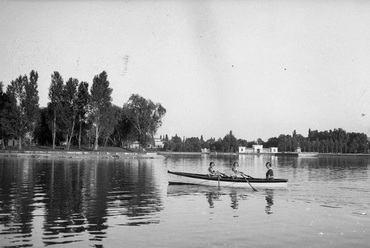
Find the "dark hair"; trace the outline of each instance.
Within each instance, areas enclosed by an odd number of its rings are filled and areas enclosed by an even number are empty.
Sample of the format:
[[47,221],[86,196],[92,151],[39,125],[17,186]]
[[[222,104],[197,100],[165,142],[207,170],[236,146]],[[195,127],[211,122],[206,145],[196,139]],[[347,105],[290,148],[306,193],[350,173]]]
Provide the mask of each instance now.
[[237,166],[235,165],[238,164],[238,162],[236,160],[234,163],[233,161],[233,166]]
[[210,165],[214,164],[214,162],[210,162],[209,166],[212,166]]
[[266,165],[267,166],[271,167],[272,166],[270,162],[267,162]]

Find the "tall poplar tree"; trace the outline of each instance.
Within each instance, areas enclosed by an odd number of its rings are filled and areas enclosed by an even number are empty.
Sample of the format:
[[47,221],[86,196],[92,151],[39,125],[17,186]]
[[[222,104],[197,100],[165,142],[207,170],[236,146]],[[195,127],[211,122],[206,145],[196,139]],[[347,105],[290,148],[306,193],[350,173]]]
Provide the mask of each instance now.
[[88,105],[90,96],[88,90],[88,86],[89,86],[87,82],[81,82],[78,87],[77,98],[77,121],[79,126],[78,141],[78,145],[80,150],[81,148],[82,130],[86,123],[87,117]]
[[6,108],[5,108],[8,103],[9,105],[9,99],[7,95],[3,89],[3,82],[0,81],[0,139],[2,148],[5,149],[5,139],[6,139],[8,135],[6,131],[5,127],[3,124],[2,117],[6,118],[6,114],[5,112]]
[[90,113],[89,117],[92,122],[95,129],[95,139],[94,150],[98,150],[99,145],[98,144],[100,134],[103,129],[104,122],[107,114],[109,115],[110,111],[109,110],[112,104],[112,99],[111,95],[113,90],[109,86],[109,82],[107,79],[107,73],[104,71],[94,77],[93,82],[90,93]]
[[63,79],[59,72],[55,71],[51,76],[51,84],[49,88],[49,97],[50,101],[49,106],[51,110],[52,114],[52,121],[51,125],[52,135],[52,141],[53,143],[52,148],[55,149],[56,138],[57,124],[57,116],[61,116],[59,115],[62,114],[62,110],[63,90]]
[[63,89],[63,110],[65,118],[64,121],[65,126],[66,142],[66,147],[68,151],[70,148],[71,142],[74,132],[76,122],[77,118],[77,114],[78,110],[77,105],[77,92],[78,80],[73,78],[70,78],[66,83]]

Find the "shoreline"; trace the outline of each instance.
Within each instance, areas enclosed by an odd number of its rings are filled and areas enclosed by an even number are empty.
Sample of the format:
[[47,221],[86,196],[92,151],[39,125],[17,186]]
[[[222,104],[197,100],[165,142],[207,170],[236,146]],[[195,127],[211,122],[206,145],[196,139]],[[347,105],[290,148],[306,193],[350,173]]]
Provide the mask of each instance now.
[[45,151],[29,151],[7,150],[2,150],[0,153],[0,157],[23,157],[46,158],[91,158],[114,159],[152,159],[163,158],[165,157],[154,152],[141,153],[135,152],[119,152],[111,151],[113,152],[105,151],[50,151],[52,150]]
[[[124,151],[126,152],[116,151],[89,151],[45,150],[46,151],[40,150],[0,150],[0,157],[23,157],[46,158],[91,158],[114,159],[162,159],[168,156],[214,156],[240,156],[238,155],[247,156],[291,156],[293,155],[288,153],[284,154],[277,154],[279,155],[268,153],[255,154],[253,153],[229,153],[225,152],[206,154],[199,152],[172,152],[164,151],[142,152],[132,152]],[[311,158],[326,157],[370,157],[370,153],[368,154],[336,153],[317,153]],[[304,157],[310,157],[312,156],[301,156]]]

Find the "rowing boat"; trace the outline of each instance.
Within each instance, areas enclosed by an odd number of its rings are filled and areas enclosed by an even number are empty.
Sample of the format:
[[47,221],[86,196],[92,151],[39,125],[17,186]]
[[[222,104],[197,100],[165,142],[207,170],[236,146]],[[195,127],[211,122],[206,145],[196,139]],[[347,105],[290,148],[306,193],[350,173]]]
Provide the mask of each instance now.
[[251,188],[250,184],[255,188],[287,188],[288,179],[275,179],[255,178],[251,177],[247,178],[242,177],[220,176],[212,176],[205,174],[201,174],[181,172],[174,172],[168,170],[168,181],[170,185],[179,185],[183,184],[188,185],[197,185],[225,187],[244,188]]

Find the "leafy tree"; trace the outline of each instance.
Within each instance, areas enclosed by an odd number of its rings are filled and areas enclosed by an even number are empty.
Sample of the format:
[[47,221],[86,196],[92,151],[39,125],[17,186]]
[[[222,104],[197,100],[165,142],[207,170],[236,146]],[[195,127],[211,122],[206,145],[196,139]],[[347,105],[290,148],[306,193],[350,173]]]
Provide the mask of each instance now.
[[98,75],[94,76],[93,82],[90,93],[91,94],[90,103],[90,119],[92,122],[95,129],[95,139],[94,150],[98,150],[98,143],[100,134],[104,128],[105,120],[110,113],[108,111],[111,107],[112,97],[111,99],[112,90],[109,86],[109,82],[107,79],[107,73],[104,71]]
[[264,147],[278,147],[278,145],[279,141],[277,137],[273,137],[271,138],[269,138],[264,144],[263,143]]
[[239,145],[239,146],[243,146],[246,147],[248,143],[248,141],[244,139],[239,139],[237,140]]
[[72,138],[74,133],[75,127],[75,125],[77,121],[78,108],[77,101],[77,92],[78,80],[76,79],[70,78],[66,83],[64,87],[63,88],[63,93],[62,106],[65,118],[64,120],[65,125],[66,143],[66,147],[68,151],[70,148]]
[[[0,81],[0,119],[3,115],[6,119],[5,106],[10,104],[10,102],[9,98],[5,92],[3,90],[3,82]],[[2,121],[0,123],[0,133],[1,145],[4,150],[5,147],[5,139],[9,137],[9,136],[7,133]]]
[[180,137],[176,134],[173,138],[172,136],[171,142],[172,142],[171,150],[174,151],[182,151],[182,147],[184,145],[182,145],[183,143]]
[[215,151],[216,149],[214,145],[215,141],[216,141],[215,138],[211,138],[207,140],[206,143],[206,148],[208,148],[212,151]]
[[39,113],[39,104],[38,106],[39,99],[37,87],[38,73],[32,70],[29,78],[25,75],[19,77],[11,82],[11,83],[7,88],[7,95],[9,99],[4,106],[4,111],[2,111],[1,120],[2,125],[6,133],[18,138],[18,148],[22,149],[22,141],[26,134],[29,133],[32,140]]
[[224,151],[227,152],[236,152],[238,150],[239,144],[236,138],[232,133],[232,131],[230,131],[223,139],[224,147]]
[[148,100],[138,94],[134,94],[129,98],[128,102],[123,105],[123,110],[124,114],[128,120],[132,123],[135,131],[135,135],[139,143],[143,147],[145,147],[155,134],[157,130],[162,124],[162,119],[166,113],[166,109],[159,103],[155,104],[150,100]]
[[104,146],[106,146],[108,139],[109,139],[113,140],[110,137],[113,133],[115,129],[115,126],[117,126],[120,116],[121,112],[119,107],[114,105],[113,105],[107,110],[106,117],[102,123],[101,137],[104,141]]
[[132,142],[135,141],[134,129],[133,125],[128,118],[124,115],[123,110],[122,108],[119,108],[119,113],[117,117],[117,125],[115,125],[113,134],[115,139],[113,142],[116,145],[120,144],[121,147],[124,147],[125,143],[128,145]]
[[35,130],[35,134],[36,140],[39,145],[50,145],[52,142],[52,133],[48,124],[50,122],[49,109],[47,108],[40,108],[40,117],[38,121],[38,123]]
[[289,151],[288,150],[288,139],[290,138],[286,136],[288,135],[285,135],[281,134],[278,138],[278,149],[283,152]]
[[51,125],[52,135],[52,148],[55,149],[56,145],[56,134],[58,129],[57,122],[57,117],[61,118],[64,114],[62,110],[63,91],[64,83],[63,79],[59,72],[55,71],[51,76],[51,84],[49,88],[49,96],[50,102],[48,107],[52,113],[52,121]]
[[87,117],[88,105],[90,96],[88,90],[88,86],[89,86],[87,82],[81,82],[78,87],[76,103],[77,111],[77,120],[79,129],[78,136],[78,144],[80,150],[81,148],[82,132],[87,129]]
[[214,147],[214,150],[221,152],[223,152],[227,149],[224,144],[223,140],[220,137],[218,140],[214,142],[212,147]]
[[201,141],[200,139],[196,137],[191,137],[193,138],[187,138],[185,141],[185,151],[192,152],[199,152],[201,149]]

